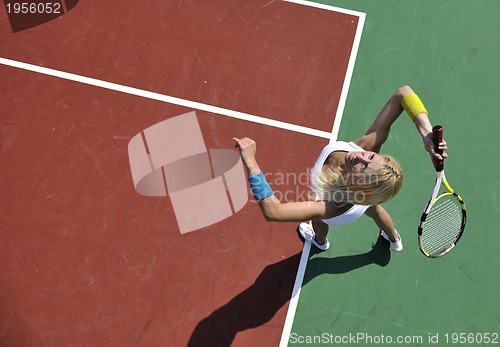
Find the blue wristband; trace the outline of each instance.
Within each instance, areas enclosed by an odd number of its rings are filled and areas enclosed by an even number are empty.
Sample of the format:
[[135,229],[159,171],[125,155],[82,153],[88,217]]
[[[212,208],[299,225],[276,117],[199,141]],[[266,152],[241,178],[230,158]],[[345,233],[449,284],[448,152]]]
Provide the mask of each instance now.
[[271,196],[275,194],[267,182],[263,173],[262,172],[253,176],[249,176],[248,179],[253,194],[254,200],[259,201]]

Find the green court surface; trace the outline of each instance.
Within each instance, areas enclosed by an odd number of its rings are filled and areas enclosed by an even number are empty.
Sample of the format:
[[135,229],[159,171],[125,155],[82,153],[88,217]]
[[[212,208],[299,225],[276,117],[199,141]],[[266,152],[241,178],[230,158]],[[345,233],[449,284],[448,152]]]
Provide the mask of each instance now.
[[500,70],[498,66],[500,30],[500,1],[376,0],[325,1],[329,5],[365,12],[366,20],[338,139],[353,140],[365,132],[382,106],[397,87],[408,84],[420,95],[430,113],[431,123],[443,125],[449,147],[446,171],[449,182],[463,197],[467,205],[468,219],[465,233],[457,247],[441,259],[428,259],[420,253],[417,242],[417,224],[434,184],[434,170],[420,138],[406,115],[402,115],[396,122],[382,152],[396,157],[403,166],[405,183],[399,196],[385,205],[403,238],[405,248],[402,253],[392,253],[377,241],[378,230],[373,222],[365,217],[353,224],[330,230],[331,249],[322,253],[311,251],[290,336],[287,346],[383,346],[388,345],[429,346],[483,346],[499,344],[500,322],[500,251],[500,188],[498,148],[500,144],[498,93],[500,89]]

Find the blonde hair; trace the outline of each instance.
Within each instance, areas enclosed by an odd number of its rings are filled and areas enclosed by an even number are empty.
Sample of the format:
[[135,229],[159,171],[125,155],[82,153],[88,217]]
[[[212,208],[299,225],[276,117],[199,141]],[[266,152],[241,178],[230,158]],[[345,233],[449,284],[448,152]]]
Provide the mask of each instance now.
[[361,205],[378,205],[396,196],[399,192],[402,186],[403,180],[402,169],[398,162],[392,157],[383,155],[384,159],[384,163],[371,172],[342,173],[333,169],[327,168],[318,173],[311,169],[311,187],[316,194],[318,200],[333,202],[341,206],[349,203]]

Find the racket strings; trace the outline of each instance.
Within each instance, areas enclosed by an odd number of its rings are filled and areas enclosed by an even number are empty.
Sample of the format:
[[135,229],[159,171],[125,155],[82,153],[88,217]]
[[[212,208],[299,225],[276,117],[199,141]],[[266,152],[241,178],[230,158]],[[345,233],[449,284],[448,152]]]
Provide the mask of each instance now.
[[448,248],[452,244],[455,242],[460,234],[462,225],[462,209],[457,199],[451,195],[449,195],[439,199],[432,207],[423,225],[422,240],[421,238],[422,245],[427,252],[431,254],[437,254]]

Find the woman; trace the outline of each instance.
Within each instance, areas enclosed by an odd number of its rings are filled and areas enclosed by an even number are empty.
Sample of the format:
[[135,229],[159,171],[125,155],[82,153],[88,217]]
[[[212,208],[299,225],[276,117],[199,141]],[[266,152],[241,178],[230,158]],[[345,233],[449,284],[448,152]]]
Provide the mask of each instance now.
[[[392,124],[405,109],[422,137],[425,149],[430,153],[432,161],[448,157],[444,151],[442,155],[436,153],[432,137],[432,126],[428,118],[428,114],[422,102],[408,85],[398,89],[386,103],[365,135],[352,142],[334,142],[325,147],[318,158],[311,174],[311,186],[318,198],[314,201],[282,203],[275,197],[255,159],[256,145],[254,141],[248,138],[234,138],[248,173],[251,189],[267,221],[293,221],[302,222],[297,229],[303,238],[310,241],[321,250],[326,250],[330,246],[327,236],[329,225],[347,224],[356,221],[363,213],[372,218],[380,229],[383,237],[390,242],[391,249],[397,252],[403,249],[401,237],[397,231],[389,214],[380,204],[394,197],[400,190],[403,180],[400,166],[393,158],[379,154],[381,147],[387,139]],[[439,145],[439,150],[447,150],[446,142],[442,141]]]

